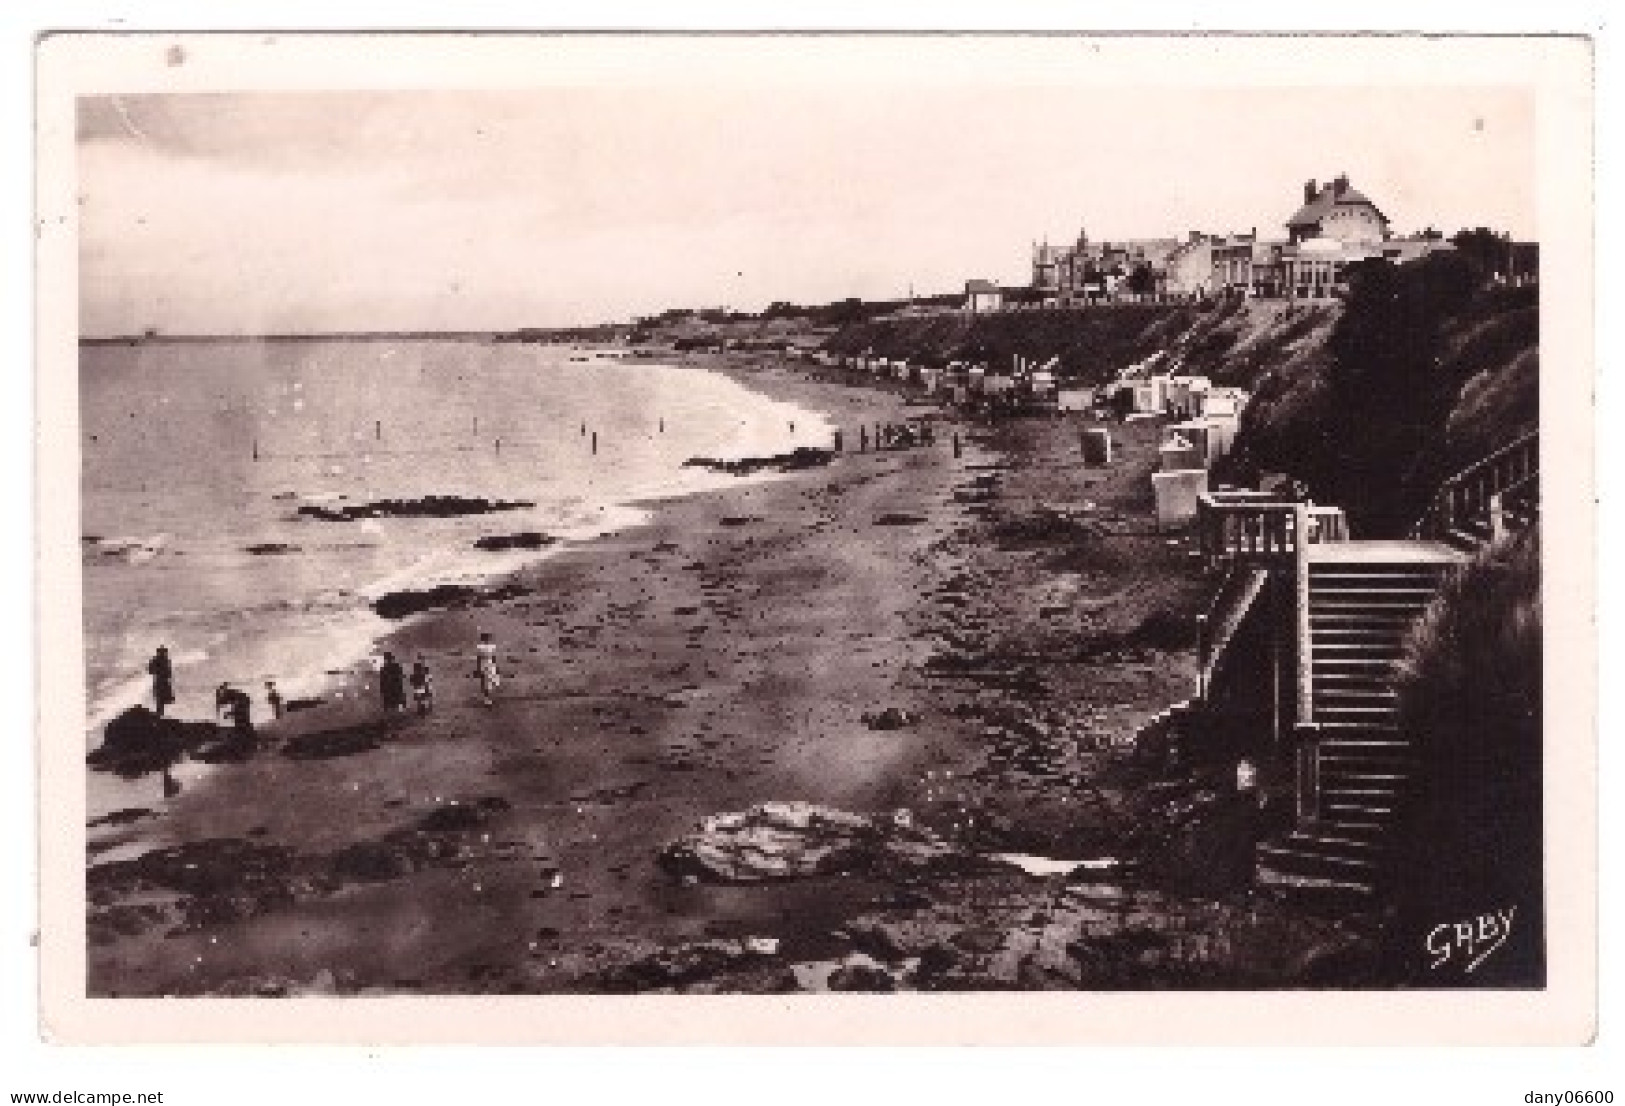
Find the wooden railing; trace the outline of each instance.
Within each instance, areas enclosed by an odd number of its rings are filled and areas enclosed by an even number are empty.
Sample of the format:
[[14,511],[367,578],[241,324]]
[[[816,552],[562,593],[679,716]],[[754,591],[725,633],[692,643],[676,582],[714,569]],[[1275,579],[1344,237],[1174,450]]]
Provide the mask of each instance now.
[[1198,654],[1197,701],[1205,701],[1209,695],[1215,675],[1228,647],[1251,608],[1268,583],[1269,571],[1263,568],[1232,563],[1220,583],[1206,612],[1197,616],[1197,650]]
[[1279,499],[1264,493],[1231,491],[1206,493],[1198,498],[1197,513],[1199,549],[1205,568],[1216,569],[1238,563],[1285,567],[1292,561],[1297,546],[1295,518],[1300,507],[1305,508],[1307,542],[1313,544],[1348,541],[1349,535],[1342,509]]
[[1532,431],[1456,474],[1442,484],[1426,512],[1413,529],[1412,537],[1422,539],[1441,539],[1455,531],[1466,529],[1474,522],[1491,523],[1504,495],[1515,493],[1525,502],[1538,501],[1539,432]]
[[1291,523],[1293,504],[1259,493],[1235,492],[1212,492],[1198,497],[1197,524],[1200,555],[1206,568],[1215,569],[1241,562],[1267,563],[1282,561],[1289,557],[1292,549]]

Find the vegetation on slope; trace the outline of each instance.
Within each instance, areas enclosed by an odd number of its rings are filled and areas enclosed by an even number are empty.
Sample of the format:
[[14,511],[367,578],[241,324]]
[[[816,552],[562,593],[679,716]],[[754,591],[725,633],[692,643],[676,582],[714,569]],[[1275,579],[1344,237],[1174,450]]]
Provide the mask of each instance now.
[[959,312],[875,318],[841,328],[825,345],[839,354],[868,354],[938,365],[957,359],[1007,367],[1015,356],[1040,364],[1057,357],[1060,376],[1089,386],[1112,381],[1122,371],[1164,351],[1173,357],[1167,366],[1228,385],[1250,386],[1263,372],[1283,365],[1322,343],[1339,311],[1335,302],[1312,305],[1227,298],[1203,303],[1149,304],[1111,304],[1041,311],[974,314]]
[[1453,253],[1439,253],[1403,266],[1366,262],[1354,272],[1345,309],[1322,346],[1272,368],[1260,380],[1233,451],[1219,473],[1224,478],[1249,482],[1265,471],[1287,472],[1306,482],[1316,500],[1343,506],[1357,535],[1368,537],[1400,536],[1417,520],[1442,479],[1538,424],[1538,289],[1487,287],[1470,261]]
[[1533,528],[1491,547],[1451,579],[1410,636],[1398,686],[1401,727],[1418,752],[1415,788],[1403,808],[1394,886],[1401,912],[1397,932],[1402,953],[1419,981],[1437,973],[1421,937],[1437,925],[1515,908],[1512,939],[1468,977],[1432,981],[1538,986],[1542,961],[1542,634],[1539,533]]

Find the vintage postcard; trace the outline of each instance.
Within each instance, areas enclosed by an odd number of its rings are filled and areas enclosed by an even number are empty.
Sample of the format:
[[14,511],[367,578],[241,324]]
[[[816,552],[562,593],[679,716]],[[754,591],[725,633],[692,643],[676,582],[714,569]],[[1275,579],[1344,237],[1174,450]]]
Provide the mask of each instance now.
[[621,1042],[1585,1042],[1595,1026],[1596,913],[1590,44],[1579,38],[90,33],[45,36],[38,45],[40,748],[42,1027],[56,1041]]

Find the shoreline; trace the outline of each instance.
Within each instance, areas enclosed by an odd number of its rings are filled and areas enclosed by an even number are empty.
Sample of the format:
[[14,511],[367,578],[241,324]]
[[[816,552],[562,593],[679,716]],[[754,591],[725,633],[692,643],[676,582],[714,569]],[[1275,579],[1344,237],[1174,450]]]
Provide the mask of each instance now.
[[[841,455],[828,466],[653,504],[648,521],[562,551],[509,579],[526,590],[492,606],[427,614],[384,639],[400,657],[426,653],[437,676],[438,707],[429,717],[380,720],[373,695],[297,715],[275,728],[255,760],[220,770],[208,796],[185,793],[121,831],[125,855],[154,842],[189,843],[175,860],[209,874],[177,880],[138,860],[92,873],[92,994],[525,993],[687,989],[745,992],[835,988],[854,957],[881,958],[857,989],[889,989],[922,962],[898,931],[874,938],[896,913],[933,936],[939,984],[993,988],[1038,985],[999,950],[1032,939],[1033,917],[1090,925],[1099,902],[1060,903],[1068,884],[1015,869],[929,882],[868,872],[755,884],[713,883],[661,870],[659,851],[711,815],[793,800],[879,817],[898,810],[964,849],[1116,862],[1169,826],[1162,807],[1214,788],[1209,779],[1153,788],[1126,745],[1145,722],[1189,691],[1191,651],[1165,628],[1202,590],[1183,548],[1146,527],[1156,431],[1124,427],[1133,461],[1091,474],[1069,448],[1070,423],[1031,420],[991,427],[955,422],[965,450],[954,460],[946,432],[929,448]],[[835,383],[773,358],[687,357],[777,399],[822,409],[834,425],[898,421],[930,409],[893,391]],[[1177,898],[1111,881],[1093,894],[1163,897],[1111,925],[1146,925],[1183,947],[1222,910],[1226,925],[1267,929],[1280,957],[1299,948],[1276,931],[1304,925],[1231,889]],[[471,685],[471,646],[479,629],[495,634],[507,679],[495,708],[479,707]],[[1253,957],[1246,966],[1268,985],[1291,985],[1292,968]],[[1069,960],[1043,985],[1082,986],[1088,973]],[[888,710],[909,722],[885,729],[865,720]],[[996,942],[984,932],[1002,918],[1013,928]],[[1313,926],[1298,936],[1323,945],[1333,937]],[[1163,986],[1154,971],[1125,986]],[[773,955],[741,954],[745,939]],[[153,906],[154,884],[174,901]]]

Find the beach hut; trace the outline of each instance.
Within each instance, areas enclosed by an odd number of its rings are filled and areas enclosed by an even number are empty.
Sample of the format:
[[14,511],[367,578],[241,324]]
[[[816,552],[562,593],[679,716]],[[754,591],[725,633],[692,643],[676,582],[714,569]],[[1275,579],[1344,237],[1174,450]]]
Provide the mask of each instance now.
[[1110,430],[1105,427],[1093,427],[1082,430],[1081,445],[1085,463],[1092,465],[1110,465],[1113,459],[1114,445]]
[[1159,470],[1166,472],[1205,468],[1205,459],[1195,443],[1188,437],[1178,432],[1165,436],[1159,448]]
[[1193,450],[1200,467],[1207,468],[1228,452],[1235,437],[1237,423],[1234,418],[1220,417],[1208,419],[1192,419],[1169,425],[1164,430],[1160,449],[1172,446],[1177,456],[1182,449]]
[[1192,417],[1205,418],[1230,417],[1239,418],[1249,399],[1249,394],[1245,389],[1230,387],[1211,387],[1198,394],[1191,413]]
[[1056,394],[1057,407],[1063,411],[1082,411],[1087,410],[1093,406],[1096,389],[1071,387],[1072,388],[1058,388]]
[[1148,379],[1137,381],[1133,384],[1135,412],[1143,414],[1163,414],[1165,410],[1165,394],[1167,377],[1152,377]]
[[1152,476],[1158,529],[1172,529],[1188,524],[1195,518],[1199,499],[1208,489],[1208,473],[1205,468],[1155,472]]

